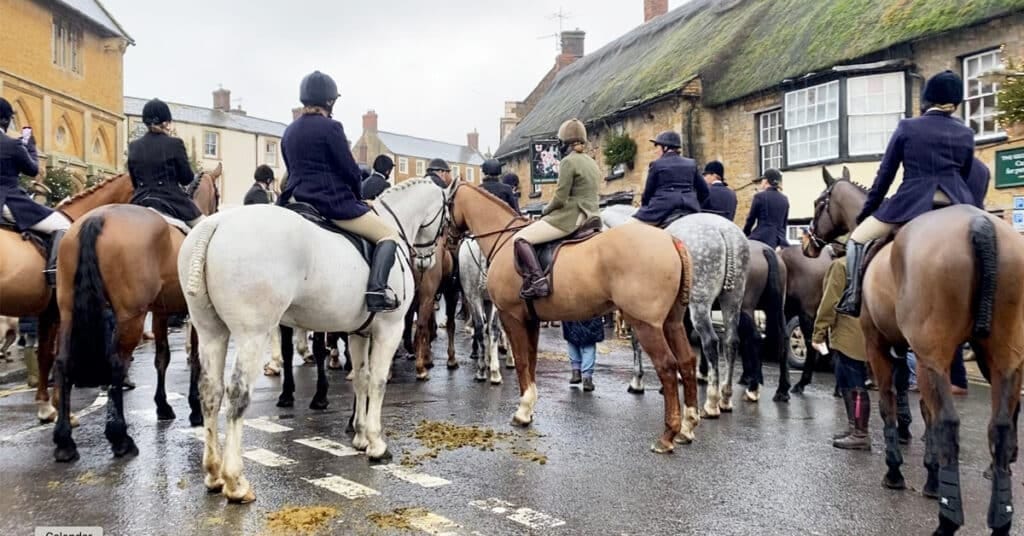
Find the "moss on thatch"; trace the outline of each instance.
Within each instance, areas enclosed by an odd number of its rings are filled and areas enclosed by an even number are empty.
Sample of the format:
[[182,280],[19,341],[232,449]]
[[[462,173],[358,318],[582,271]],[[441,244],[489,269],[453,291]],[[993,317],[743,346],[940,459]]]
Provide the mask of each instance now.
[[1024,10],[1024,0],[694,0],[633,30],[563,70],[533,110],[497,149],[498,156],[526,147],[530,137],[552,133],[565,118],[578,117],[589,122],[680,89],[689,81],[700,75],[704,87],[703,103],[714,106],[778,85],[781,81],[861,58],[900,43],[907,42],[1011,13]]

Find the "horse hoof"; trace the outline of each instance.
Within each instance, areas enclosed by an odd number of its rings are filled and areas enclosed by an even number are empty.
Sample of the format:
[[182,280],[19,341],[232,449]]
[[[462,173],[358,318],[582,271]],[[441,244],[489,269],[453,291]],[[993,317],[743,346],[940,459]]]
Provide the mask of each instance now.
[[163,421],[169,420],[173,420],[176,418],[176,414],[170,406],[167,406],[163,408],[157,408],[157,419]]
[[746,390],[744,396],[745,400],[748,402],[755,403],[759,402],[760,396],[760,391],[752,391]]
[[263,371],[263,375],[272,377],[275,376],[279,376],[281,373],[281,371],[273,368],[268,365],[264,367]]
[[731,403],[721,402],[719,402],[719,408],[722,413],[732,413],[733,411],[733,407]]
[[670,444],[666,445],[661,439],[659,439],[653,443],[650,448],[653,453],[660,454],[670,454],[674,452],[674,445]]
[[788,402],[790,399],[790,397],[787,390],[777,391],[773,398],[773,402]]
[[429,374],[427,373],[423,373],[421,374],[417,374],[416,379],[421,382],[429,380]]
[[57,418],[57,411],[49,401],[37,401],[37,417],[40,423],[44,424],[47,423],[55,422]]
[[71,463],[77,461],[80,457],[76,447],[64,448],[59,447],[55,449],[54,454],[55,461],[61,463]]
[[515,426],[524,428],[530,426],[532,423],[532,418],[527,420],[523,420],[517,415],[512,417],[512,425]]
[[368,460],[371,465],[384,464],[391,462],[393,459],[391,452],[386,448],[381,455],[377,456],[368,455]]
[[204,425],[204,419],[201,413],[194,413],[189,415],[189,420],[191,427],[199,427]]
[[631,385],[627,387],[627,392],[631,394],[640,394],[640,395],[644,394],[645,390],[642,388],[636,388]]
[[326,398],[322,400],[315,399],[309,404],[309,409],[318,410],[326,410],[330,404]]
[[688,445],[692,443],[694,439],[692,436],[692,431],[689,436],[681,432],[674,437],[674,443],[678,445]]
[[128,456],[133,457],[138,456],[139,451],[133,440],[128,437],[125,441],[117,445],[112,445],[112,451],[115,458],[120,458]]
[[927,485],[922,489],[921,493],[923,497],[935,500],[939,499],[940,496],[938,492],[937,487],[930,487]]
[[239,497],[235,497],[227,496],[227,501],[231,504],[248,504],[253,502],[256,500],[256,496],[253,490],[249,489],[243,496]]
[[223,485],[224,485],[223,481],[219,481],[211,486],[207,484],[206,489],[208,494],[221,494],[223,490]]
[[428,370],[434,368],[434,364],[432,361],[428,361],[425,365],[425,368]]
[[487,380],[486,376],[475,376],[474,379],[475,382],[481,383]]
[[517,367],[513,364],[506,364],[505,367],[507,369],[513,370]]
[[275,406],[282,408],[290,408],[294,406],[294,399],[291,397],[285,397],[281,396]]
[[906,489],[906,484],[904,478],[900,475],[895,477],[891,477],[887,475],[883,479],[882,485],[886,488],[892,490],[902,490]]
[[459,366],[458,362],[449,362],[447,365],[447,369],[450,370],[456,370],[460,367]]
[[701,410],[700,414],[701,418],[713,420],[719,419],[720,415],[720,410],[716,409],[709,411],[707,407],[706,407]]
[[503,383],[501,379],[496,379],[498,380],[491,380],[490,383],[493,386],[497,386],[502,384]]
[[800,395],[804,394],[805,384],[801,383],[798,383],[791,388],[790,392],[793,394],[800,394]]

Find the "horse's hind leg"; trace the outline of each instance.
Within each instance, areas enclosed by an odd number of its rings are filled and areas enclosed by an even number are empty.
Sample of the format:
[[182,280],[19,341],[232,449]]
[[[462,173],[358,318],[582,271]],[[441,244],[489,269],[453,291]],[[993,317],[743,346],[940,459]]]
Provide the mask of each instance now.
[[354,448],[361,451],[365,451],[369,445],[366,435],[366,426],[369,380],[368,354],[370,345],[369,339],[356,335],[349,335],[349,344],[353,361],[354,383],[354,411],[352,420],[354,436],[352,442]]
[[[293,344],[293,328],[283,325],[279,325],[279,336],[277,339],[281,346],[282,365],[281,370],[283,374],[282,389],[276,407],[294,407],[294,393],[295,387],[294,383],[293,370],[294,349]],[[322,335],[315,332],[314,337]]]
[[495,319],[496,315],[495,308],[492,303],[486,302],[484,308],[484,326],[485,348],[489,362],[490,382],[493,385],[500,385],[502,382],[501,368],[499,359],[500,329]]
[[327,396],[329,385],[326,368],[326,362],[328,355],[326,344],[327,333],[322,336],[315,337],[313,341],[313,353],[317,370],[317,382],[315,394],[310,404],[310,409],[319,410],[326,410],[329,404]]
[[645,390],[643,379],[643,355],[638,338],[635,331],[631,328],[627,327],[631,344],[633,355],[633,374],[631,379],[627,388],[627,392],[635,394],[643,394]]
[[704,416],[714,419],[719,417],[721,411],[732,411],[731,399],[732,385],[720,383],[719,339],[715,331],[711,318],[711,309],[710,304],[695,302],[691,301],[689,309],[692,321],[700,339],[702,354],[707,357],[710,364],[710,371],[706,393],[706,399],[703,410]]
[[696,359],[688,340],[682,320],[686,309],[677,306],[666,320],[663,331],[670,348],[675,356],[677,365],[682,378],[683,388],[684,409],[680,432],[674,439],[675,443],[682,444],[690,444],[695,438],[694,430],[699,424],[700,420],[698,406],[698,398],[696,376]]
[[[483,382],[487,380],[487,371],[490,348],[487,337],[488,330],[485,324],[487,322],[486,313],[481,310],[481,305],[476,302],[469,306],[474,330],[472,340],[473,352],[473,356],[476,361],[477,369],[473,380],[479,382]],[[482,308],[486,309],[486,305]]]
[[663,328],[656,328],[650,324],[634,319],[631,323],[644,349],[650,356],[662,384],[665,409],[665,431],[651,446],[652,451],[658,453],[668,453],[673,451],[675,438],[679,435],[681,428],[681,420],[677,378],[678,366],[666,339]]
[[[394,326],[390,330],[385,327],[381,333],[374,333],[374,342],[371,346],[367,369],[369,378],[368,387],[368,401],[366,411],[365,429],[368,446],[366,451],[369,461],[374,463],[391,461],[392,457],[382,436],[382,408],[386,387],[388,374],[392,363],[394,352],[400,341],[399,325],[396,320]],[[447,318],[450,324],[454,324],[454,315]]]
[[[733,382],[736,358],[740,351],[739,326],[740,309],[743,296],[742,289],[723,292],[719,297],[719,303],[721,310],[724,327],[724,339],[721,346],[725,354],[727,370],[724,384],[728,389],[725,393],[725,401],[729,401]],[[725,405],[722,410],[726,410]]]
[[[923,402],[928,406],[932,422],[930,427],[938,462],[937,481],[937,495],[939,499],[939,526],[934,533],[938,535],[953,535],[964,523],[960,485],[958,458],[959,454],[959,418],[955,409],[950,382],[946,372],[950,359],[934,359],[935,352],[919,351],[917,355],[920,362],[918,380]],[[944,371],[940,372],[932,369],[937,363]],[[876,369],[876,381],[883,380]],[[948,352],[951,358],[953,349]]]
[[447,366],[447,370],[454,370],[460,367],[456,359],[455,346],[456,318],[456,311],[459,300],[459,295],[458,286],[447,282],[444,296],[446,315],[446,326],[448,359]]
[[[56,361],[56,384],[61,393],[57,398],[58,406],[56,422],[53,432],[53,440],[56,446],[54,451],[55,461],[60,462],[73,462],[79,459],[79,455],[76,444],[72,437],[72,426],[70,420],[70,398],[72,385],[69,376],[69,347],[68,343],[70,336],[66,334],[62,336],[63,342],[60,346],[61,355]],[[46,376],[40,375],[40,381],[42,385],[46,385]]]
[[527,426],[533,422],[534,409],[538,398],[538,394],[535,382],[535,376],[537,344],[539,336],[539,323],[532,320],[522,320],[502,311],[500,316],[507,331],[514,355],[517,356],[515,362],[521,395],[518,407],[512,419],[513,426]]
[[[36,354],[39,368],[39,381],[37,386],[35,399],[37,410],[37,417],[40,422],[53,422],[57,417],[56,405],[60,403],[59,398],[51,402],[49,394],[48,379],[55,362],[57,346],[56,342],[59,329],[59,312],[56,305],[56,300],[51,300],[50,304],[38,320],[38,346]],[[74,415],[69,417],[74,427]],[[59,388],[55,388],[55,394]]]
[[255,494],[250,484],[243,474],[242,449],[242,433],[243,415],[249,404],[253,384],[260,373],[260,363],[269,342],[269,329],[261,331],[257,330],[240,337],[237,356],[230,383],[226,391],[229,403],[226,419],[224,461],[221,473],[224,481],[224,494],[230,502],[248,503],[255,500]]
[[111,382],[108,392],[108,408],[105,435],[110,443],[115,457],[133,456],[138,454],[138,450],[133,440],[129,435],[124,413],[123,400],[124,380],[131,362],[131,354],[140,341],[144,327],[145,313],[126,319],[118,319],[115,333],[116,339],[116,350],[112,351],[109,357],[111,364]]
[[885,459],[888,469],[883,479],[883,485],[890,489],[905,489],[906,485],[901,470],[903,459],[898,443],[896,408],[896,401],[893,385],[893,364],[889,355],[889,346],[874,328],[870,327],[864,330],[867,355],[875,381],[878,385],[879,401],[879,409],[883,424],[883,432],[885,443]]
[[993,412],[989,427],[989,438],[992,455],[992,491],[987,519],[989,528],[997,535],[1009,535],[1011,526],[1013,507],[1012,499],[1010,465],[1015,454],[1017,441],[1013,416],[1018,406],[1022,379],[1022,372],[1020,368],[1008,374],[995,367],[992,371],[992,402]]
[[158,420],[174,420],[176,416],[171,406],[166,401],[166,371],[169,365],[171,356],[168,340],[168,333],[167,316],[162,314],[153,314],[152,328],[155,340],[155,366],[157,373],[157,385],[154,397]]
[[188,401],[190,408],[190,412],[189,419],[191,426],[202,426],[204,420],[202,412],[199,384],[202,369],[199,354],[198,331],[189,328],[187,336],[191,342],[188,351],[189,355],[188,359],[190,372],[190,377]]
[[[417,381],[424,381],[429,380],[429,375],[428,368],[432,367],[431,344],[431,339],[432,331],[430,327],[434,312],[433,309],[434,303],[432,299],[424,299],[422,297],[419,301],[420,306],[416,316],[415,327],[415,353],[416,357],[415,366],[417,371],[416,375]],[[423,283],[426,283],[425,276]]]

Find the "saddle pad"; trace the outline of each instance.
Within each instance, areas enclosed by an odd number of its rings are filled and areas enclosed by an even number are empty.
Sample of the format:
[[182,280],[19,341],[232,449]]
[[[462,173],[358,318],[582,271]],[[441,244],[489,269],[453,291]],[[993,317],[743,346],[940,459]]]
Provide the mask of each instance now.
[[350,241],[368,264],[371,262],[375,244],[359,236],[344,230],[336,226],[331,220],[324,217],[311,205],[305,203],[292,201],[283,207],[294,212],[325,230],[342,236]]
[[169,225],[177,229],[186,235],[190,232],[191,228],[183,221],[179,219],[171,217],[151,207],[146,207],[162,217]]
[[23,240],[31,242],[45,259],[51,240],[51,235],[32,230],[20,231],[17,229],[14,223],[1,217],[0,219],[0,230],[4,230],[19,234]]
[[689,212],[682,210],[675,210],[668,215],[662,222],[658,227],[662,229],[666,229],[678,220],[683,217],[689,214]]

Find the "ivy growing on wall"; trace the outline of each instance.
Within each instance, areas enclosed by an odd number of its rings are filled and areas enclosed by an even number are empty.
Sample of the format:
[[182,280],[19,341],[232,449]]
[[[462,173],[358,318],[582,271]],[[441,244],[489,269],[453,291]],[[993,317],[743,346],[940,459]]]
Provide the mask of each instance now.
[[620,164],[627,164],[632,165],[637,152],[637,146],[634,140],[624,132],[619,134],[612,134],[606,142],[603,152],[605,159],[605,163],[608,167],[613,168]]
[[1024,59],[1004,55],[1005,77],[1000,82],[997,101],[997,107],[1000,113],[999,121],[1003,126],[1014,125],[1024,125]]

